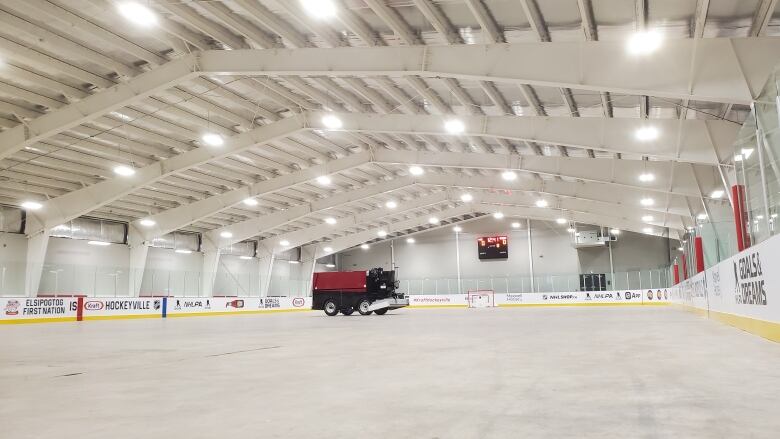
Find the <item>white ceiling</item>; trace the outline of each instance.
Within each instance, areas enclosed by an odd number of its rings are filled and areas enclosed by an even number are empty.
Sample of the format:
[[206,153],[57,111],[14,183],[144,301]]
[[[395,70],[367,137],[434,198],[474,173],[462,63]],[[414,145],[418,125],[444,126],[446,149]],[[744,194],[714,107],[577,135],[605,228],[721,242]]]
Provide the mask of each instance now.
[[[117,13],[116,2],[103,0],[0,0],[0,204],[18,205],[29,198],[44,202],[43,209],[31,213],[28,234],[81,215],[132,222],[152,217],[159,226],[141,230],[144,240],[177,229],[201,232],[225,245],[218,233],[230,230],[236,240],[290,236],[300,245],[321,240],[353,245],[380,228],[396,232],[434,226],[427,221],[431,215],[453,222],[504,210],[513,215],[577,221],[641,231],[649,224],[654,234],[680,231],[694,222],[710,192],[724,186],[717,164],[728,164],[728,142],[749,111],[744,102],[610,92],[610,83],[596,87],[552,81],[566,86],[539,85],[544,81],[484,80],[462,75],[443,76],[372,72],[367,74],[308,74],[313,70],[330,71],[330,61],[384,65],[399,61],[380,46],[431,46],[429,62],[440,60],[436,47],[509,43],[519,53],[540,48],[535,55],[512,60],[520,67],[554,77],[555,48],[566,42],[603,41],[610,55],[638,28],[659,29],[668,48],[695,39],[770,37],[780,34],[780,16],[775,0],[338,0],[337,18],[317,20],[302,11],[298,0],[139,0],[153,9],[159,22],[149,29],[136,26]],[[195,64],[180,73],[172,61],[196,59],[201,51],[252,49],[212,59],[247,65],[243,71],[214,71]],[[666,127],[660,140],[642,145],[627,137],[605,140],[605,134],[634,131],[644,118]],[[454,136],[435,126],[453,114],[467,121],[466,135]],[[322,109],[339,112],[344,131],[327,130],[320,123]],[[206,131],[220,134],[227,140],[223,150],[204,146],[200,137]],[[481,68],[487,61],[470,56],[458,61],[464,70]],[[636,90],[662,90],[663,77],[644,85],[635,77]],[[112,170],[121,164],[137,169],[133,177],[117,177]],[[500,172],[510,167],[521,171],[516,182],[504,182]],[[256,67],[283,64],[299,58],[291,72]],[[425,175],[414,179],[407,170],[410,164],[424,165]],[[137,96],[137,86],[159,80],[153,91]],[[639,182],[638,174],[651,171],[657,176],[653,184]],[[724,89],[724,96],[738,95],[716,79],[707,86]],[[330,174],[331,185],[317,184],[315,177]],[[257,196],[257,207],[240,203],[247,196]],[[460,193],[474,193],[475,201],[463,204]],[[534,207],[539,197],[550,201],[548,209]],[[391,198],[400,204],[392,211],[383,206]],[[338,224],[322,227],[325,217],[337,218]],[[655,205],[640,206],[639,199],[651,197]],[[710,206],[726,205],[727,200],[709,201]],[[415,157],[414,151],[442,152]],[[623,66],[614,56],[604,62]],[[639,219],[652,213],[653,222]]]

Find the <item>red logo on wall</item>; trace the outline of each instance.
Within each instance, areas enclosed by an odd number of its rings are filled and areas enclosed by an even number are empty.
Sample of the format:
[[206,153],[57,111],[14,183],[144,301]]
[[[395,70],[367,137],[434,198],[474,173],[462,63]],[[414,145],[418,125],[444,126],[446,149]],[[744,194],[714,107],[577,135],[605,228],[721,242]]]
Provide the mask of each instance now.
[[244,300],[231,300],[233,301],[228,301],[226,304],[226,308],[228,307],[239,308],[243,308],[244,306]]
[[304,306],[305,302],[305,301],[303,298],[297,297],[292,299],[292,305],[295,307],[300,307]]
[[9,316],[12,316],[20,314],[19,313],[20,302],[17,300],[9,300],[6,304],[5,310],[5,314]]

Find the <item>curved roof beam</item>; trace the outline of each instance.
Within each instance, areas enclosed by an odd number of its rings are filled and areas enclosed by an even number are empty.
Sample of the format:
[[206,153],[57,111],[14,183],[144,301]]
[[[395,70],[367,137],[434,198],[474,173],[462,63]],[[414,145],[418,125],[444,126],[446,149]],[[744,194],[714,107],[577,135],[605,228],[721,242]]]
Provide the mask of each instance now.
[[[465,125],[464,136],[484,136],[613,152],[647,155],[673,161],[679,161],[715,165],[719,164],[717,151],[724,157],[729,156],[741,126],[730,122],[718,120],[683,120],[669,119],[648,121],[634,118],[586,118],[527,116],[457,116]],[[342,131],[376,133],[451,136],[443,125],[448,116],[388,114],[384,115],[345,113],[337,115],[343,123]],[[306,116],[307,128],[326,130],[321,118],[327,113],[310,112]],[[637,138],[637,130],[651,126],[659,130],[657,139],[643,142]]]

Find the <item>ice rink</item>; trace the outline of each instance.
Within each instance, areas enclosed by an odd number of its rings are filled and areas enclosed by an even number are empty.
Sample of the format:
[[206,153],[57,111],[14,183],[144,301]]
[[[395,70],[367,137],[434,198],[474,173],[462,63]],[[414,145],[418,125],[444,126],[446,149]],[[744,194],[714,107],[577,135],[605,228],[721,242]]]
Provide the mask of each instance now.
[[326,317],[320,311],[270,315],[115,321],[11,326],[1,328],[3,343],[0,365],[0,437],[12,439],[49,437],[68,438],[348,438],[567,438],[773,438],[780,432],[780,345],[675,308],[657,307],[399,310],[385,316]]

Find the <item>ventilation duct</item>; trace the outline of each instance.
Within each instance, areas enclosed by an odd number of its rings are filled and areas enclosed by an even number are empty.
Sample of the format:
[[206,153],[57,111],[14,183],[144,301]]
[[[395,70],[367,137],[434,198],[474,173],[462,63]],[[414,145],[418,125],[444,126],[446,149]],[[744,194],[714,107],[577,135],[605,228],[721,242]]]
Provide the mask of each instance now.
[[125,244],[127,236],[127,224],[113,221],[104,220],[89,218],[77,218],[73,220],[55,227],[51,229],[51,236],[65,238],[80,240],[99,241],[121,244]]
[[290,249],[286,251],[279,253],[276,257],[277,260],[283,260],[296,262],[300,262],[301,253],[301,249],[297,246],[296,248]]
[[238,256],[253,257],[256,255],[257,241],[246,241],[242,242],[236,243],[224,248],[220,249],[220,253],[224,255]]
[[177,232],[173,232],[153,239],[150,244],[151,247],[170,249],[185,252],[195,252],[200,251],[201,236],[197,233]]
[[4,206],[0,205],[0,232],[15,233],[24,233],[25,212],[21,209],[9,206]]

